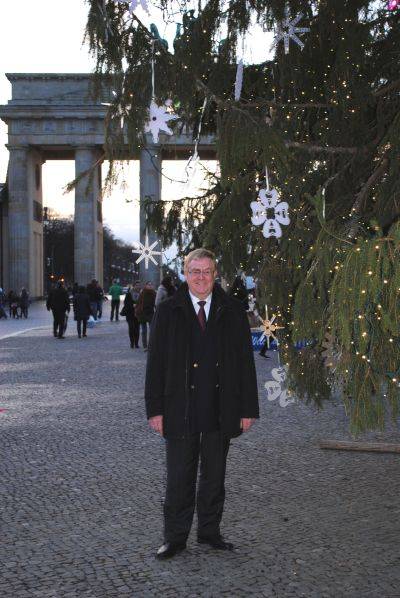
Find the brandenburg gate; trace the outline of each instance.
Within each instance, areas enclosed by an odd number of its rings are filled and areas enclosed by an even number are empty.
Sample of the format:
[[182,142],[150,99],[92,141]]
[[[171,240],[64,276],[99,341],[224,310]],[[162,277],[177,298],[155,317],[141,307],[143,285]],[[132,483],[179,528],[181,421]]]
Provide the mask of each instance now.
[[[101,97],[96,97],[93,91],[94,77],[89,74],[7,74],[12,86],[12,97],[7,105],[0,106],[0,117],[8,126],[9,165],[6,186],[6,206],[2,206],[3,224],[3,286],[18,291],[25,286],[33,297],[43,297],[43,226],[42,165],[47,160],[74,160],[76,177],[74,229],[74,279],[80,284],[85,284],[94,277],[103,283],[103,242],[101,165],[104,152],[106,106],[102,103],[109,101],[110,90],[104,90]],[[193,140],[190,131],[175,136],[160,135],[159,144],[153,145],[151,136],[147,136],[146,145],[137,156],[123,156],[124,159],[140,159],[140,202],[149,197],[156,202],[161,200],[162,159],[187,159],[193,151]],[[215,150],[211,138],[202,138],[199,148],[200,158],[215,159]],[[161,259],[157,267],[150,265],[146,273],[141,269],[141,277],[159,284]],[[140,241],[144,243],[146,231],[145,213],[141,206],[140,215]],[[157,238],[150,229],[148,233],[150,245]]]

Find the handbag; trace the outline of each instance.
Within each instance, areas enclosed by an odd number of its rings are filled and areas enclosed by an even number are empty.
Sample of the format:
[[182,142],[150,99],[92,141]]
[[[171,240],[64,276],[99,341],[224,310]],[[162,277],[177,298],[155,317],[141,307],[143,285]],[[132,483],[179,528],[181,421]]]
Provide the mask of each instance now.
[[120,312],[120,316],[124,316],[128,315],[126,313],[126,308],[127,307],[123,306]]

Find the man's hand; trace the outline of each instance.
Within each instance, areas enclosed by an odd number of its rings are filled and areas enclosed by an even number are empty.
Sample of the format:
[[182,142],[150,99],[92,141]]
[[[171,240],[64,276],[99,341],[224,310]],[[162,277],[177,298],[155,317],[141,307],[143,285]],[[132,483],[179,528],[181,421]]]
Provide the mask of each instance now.
[[256,420],[254,419],[256,418],[242,418],[241,421],[241,428],[243,432],[247,432],[251,427]]
[[160,415],[149,418],[149,424],[152,429],[156,432],[162,435],[163,435],[163,417],[164,416]]

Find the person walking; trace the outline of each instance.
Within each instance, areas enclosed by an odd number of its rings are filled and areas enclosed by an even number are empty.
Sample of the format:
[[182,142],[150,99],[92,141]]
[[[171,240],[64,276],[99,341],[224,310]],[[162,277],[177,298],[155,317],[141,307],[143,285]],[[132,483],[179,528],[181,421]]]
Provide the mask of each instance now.
[[142,345],[144,350],[147,351],[148,327],[151,324],[154,313],[156,293],[153,288],[152,282],[147,281],[139,296],[136,308],[136,315],[140,324],[142,336]]
[[19,319],[18,310],[18,297],[16,293],[12,290],[10,290],[7,295],[7,299],[9,306],[9,317],[15,318]]
[[3,319],[7,319],[7,315],[4,308],[5,306],[5,301],[6,299],[5,294],[2,288],[0,286],[0,319],[5,318]]
[[28,316],[29,298],[29,294],[25,288],[22,288],[21,291],[19,299],[20,314],[20,318],[25,317],[26,320]]
[[102,312],[104,296],[104,291],[98,281],[96,281],[96,288],[97,306],[96,315],[99,320],[102,318]]
[[79,286],[78,293],[76,293],[73,301],[74,317],[77,323],[77,328],[78,338],[87,336],[87,323],[89,318],[92,313],[92,305],[89,299],[89,295],[83,286]]
[[92,314],[94,319],[97,320],[97,316],[98,294],[98,284],[96,279],[92,279],[92,280],[87,286],[87,293],[90,303],[91,310],[91,314]]
[[200,475],[197,493],[198,542],[219,550],[233,550],[233,545],[223,539],[220,529],[225,497],[224,480],[230,440],[249,430],[259,414],[256,376],[250,330],[243,304],[227,295],[216,282],[216,263],[214,254],[202,247],[186,255],[184,270],[186,281],[172,297],[162,302],[157,308],[152,323],[146,372],[145,389],[146,412],[150,427],[166,439],[167,479],[164,507],[164,542],[157,552],[158,559],[166,559],[185,549],[194,513],[198,464],[200,459]]
[[117,283],[117,280],[113,280],[113,285],[109,289],[109,293],[111,296],[111,312],[110,321],[113,321],[115,313],[115,320],[118,321],[119,317],[120,297],[123,293],[122,287]]
[[135,302],[132,295],[132,291],[129,287],[124,300],[123,308],[120,314],[125,316],[127,322],[131,348],[138,348],[139,334],[139,323],[136,317],[135,312]]
[[46,304],[47,310],[53,312],[53,331],[54,337],[61,339],[65,338],[64,334],[66,329],[66,318],[70,311],[70,303],[68,294],[63,281],[59,281],[56,286],[56,288],[51,290],[48,296]]
[[155,307],[157,307],[161,302],[170,297],[176,292],[176,289],[172,282],[171,276],[166,276],[162,281],[157,290],[155,302]]

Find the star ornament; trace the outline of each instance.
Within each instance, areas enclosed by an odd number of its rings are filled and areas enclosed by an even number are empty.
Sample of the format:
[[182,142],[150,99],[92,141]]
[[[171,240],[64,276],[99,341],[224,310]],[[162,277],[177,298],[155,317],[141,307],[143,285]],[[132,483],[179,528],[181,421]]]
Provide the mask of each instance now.
[[160,130],[168,135],[173,135],[173,131],[169,128],[168,123],[170,120],[174,120],[180,117],[171,112],[169,105],[158,105],[153,99],[150,104],[149,115],[149,119],[145,126],[145,132],[151,133],[153,138],[153,143],[158,143]]
[[162,251],[155,251],[154,248],[159,242],[158,240],[153,243],[149,245],[148,235],[146,232],[145,245],[140,242],[135,242],[139,249],[133,250],[133,254],[134,253],[140,254],[136,262],[138,264],[143,260],[145,260],[145,269],[147,270],[149,266],[149,260],[151,260],[155,265],[159,265],[154,257],[156,255],[162,255]]
[[273,237],[279,238],[283,235],[281,225],[290,225],[290,220],[288,214],[289,207],[286,201],[281,203],[278,192],[274,189],[267,190],[261,189],[258,196],[258,200],[250,203],[253,214],[251,219],[252,225],[263,225],[263,236],[266,238]]
[[297,34],[305,33],[310,31],[310,29],[305,27],[297,27],[297,25],[303,17],[303,13],[299,13],[296,17],[292,19],[288,16],[288,12],[286,9],[286,15],[285,19],[278,24],[277,31],[273,44],[273,47],[276,47],[279,42],[283,40],[284,46],[285,54],[289,54],[289,49],[290,39],[298,45],[302,49],[304,48],[304,44]]
[[265,308],[266,316],[265,320],[261,318],[262,323],[260,327],[262,334],[259,340],[261,341],[266,337],[268,341],[268,345],[269,347],[269,342],[272,337],[277,342],[278,340],[275,335],[276,331],[285,328],[281,326],[278,326],[275,322],[276,317],[274,314],[270,320],[268,314],[268,310],[267,305]]

